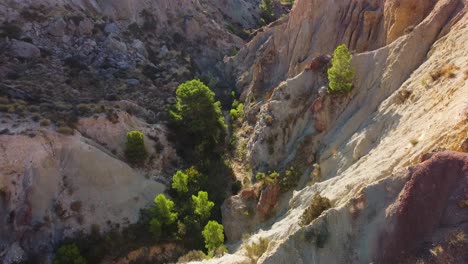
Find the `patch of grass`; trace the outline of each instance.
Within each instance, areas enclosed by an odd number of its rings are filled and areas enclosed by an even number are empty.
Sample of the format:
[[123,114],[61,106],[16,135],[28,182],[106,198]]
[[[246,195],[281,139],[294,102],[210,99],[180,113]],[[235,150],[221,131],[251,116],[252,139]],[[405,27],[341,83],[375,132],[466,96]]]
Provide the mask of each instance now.
[[309,224],[318,217],[325,211],[331,208],[331,203],[329,199],[325,197],[323,197],[319,194],[316,194],[313,198],[310,205],[309,206],[304,212],[300,219],[300,224],[301,226],[305,226]]

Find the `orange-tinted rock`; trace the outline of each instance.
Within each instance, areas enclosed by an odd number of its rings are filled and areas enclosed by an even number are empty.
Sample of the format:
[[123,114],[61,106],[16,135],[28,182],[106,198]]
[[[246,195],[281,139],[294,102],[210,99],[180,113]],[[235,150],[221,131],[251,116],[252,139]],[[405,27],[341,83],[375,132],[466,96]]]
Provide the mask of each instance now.
[[269,216],[273,209],[276,205],[278,201],[280,194],[280,186],[277,184],[273,185],[270,185],[266,187],[266,188],[262,190],[259,201],[257,205],[257,210],[259,214],[263,217],[265,217]]
[[239,193],[241,194],[239,194],[242,200],[246,200],[251,198],[256,197],[256,193],[254,188],[246,188],[248,189],[244,189]]

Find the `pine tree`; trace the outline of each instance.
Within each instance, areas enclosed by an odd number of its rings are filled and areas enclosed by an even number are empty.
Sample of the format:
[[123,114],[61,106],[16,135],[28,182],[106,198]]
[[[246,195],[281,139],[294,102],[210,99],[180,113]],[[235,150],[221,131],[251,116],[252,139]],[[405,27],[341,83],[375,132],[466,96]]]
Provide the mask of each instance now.
[[330,93],[346,93],[350,92],[353,86],[352,81],[354,77],[354,71],[351,66],[351,55],[345,44],[342,44],[335,49],[332,60],[332,67],[328,71],[329,86],[328,91]]

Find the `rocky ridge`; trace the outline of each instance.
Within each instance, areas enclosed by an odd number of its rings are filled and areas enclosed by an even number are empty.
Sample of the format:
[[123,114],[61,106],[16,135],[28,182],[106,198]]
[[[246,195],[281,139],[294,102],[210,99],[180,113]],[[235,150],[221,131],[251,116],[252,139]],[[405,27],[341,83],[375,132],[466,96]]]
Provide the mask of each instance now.
[[[465,168],[467,154],[454,153],[433,157],[432,161],[417,165],[425,154],[439,148],[465,152],[462,142],[466,142],[468,78],[467,52],[464,44],[467,35],[466,26],[468,22],[466,1],[425,1],[421,5],[400,1],[302,1],[298,0],[288,18],[283,18],[258,35],[235,57],[226,60],[237,75],[237,86],[245,102],[246,120],[238,132],[245,147],[245,161],[253,172],[238,176],[250,179],[258,171],[283,170],[291,165],[303,168],[303,175],[298,188],[279,199],[270,220],[260,221],[257,214],[247,217],[241,213],[252,209],[252,202],[243,199],[242,193],[227,200],[224,207],[226,234],[232,242],[238,241],[243,233],[254,233],[244,244],[232,243],[233,254],[209,263],[241,263],[246,260],[245,245],[257,241],[260,237],[269,239],[270,245],[257,263],[388,263],[405,257],[411,261],[422,260],[436,262],[444,257],[430,254],[439,246],[448,252],[459,252],[453,258],[467,260],[462,253],[467,241],[461,239],[455,247],[449,245],[457,234],[467,234],[463,202],[467,190],[448,186],[438,201],[423,206],[419,204],[405,205],[395,202],[410,189],[412,172],[422,166],[427,170],[438,170],[425,165],[434,163],[450,167],[453,158],[460,167],[451,174],[458,186],[463,186],[468,175]],[[356,72],[353,91],[347,96],[334,96],[322,91],[327,82],[324,70],[328,65],[317,66],[313,58],[331,53],[336,45],[346,43],[353,52],[352,64]],[[330,199],[334,207],[304,228],[299,225],[299,218],[317,192]],[[420,222],[426,227],[413,233],[399,230],[392,217],[403,217],[405,222]],[[409,243],[395,249],[392,245],[381,244],[382,239],[395,242],[402,238],[399,232],[408,233]],[[426,212],[425,206],[429,206],[433,222],[425,224],[418,215],[419,210]],[[429,190],[416,188],[411,196],[423,198]],[[317,245],[316,235],[325,233],[327,238],[324,245]],[[454,220],[440,212],[449,212],[461,218]],[[448,221],[453,224],[450,229],[446,229]]]

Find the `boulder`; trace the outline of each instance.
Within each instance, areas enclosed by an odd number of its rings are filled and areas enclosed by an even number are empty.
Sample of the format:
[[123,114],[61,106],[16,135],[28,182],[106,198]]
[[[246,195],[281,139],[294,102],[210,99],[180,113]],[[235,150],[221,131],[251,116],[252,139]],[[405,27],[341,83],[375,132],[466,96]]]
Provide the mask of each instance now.
[[93,22],[89,19],[82,19],[84,20],[80,21],[78,28],[80,35],[91,35],[93,30],[94,26]]
[[61,37],[65,35],[65,32],[67,25],[65,21],[62,17],[58,17],[53,20],[53,21],[49,23],[47,30],[47,32],[51,35],[55,37]]
[[10,47],[10,54],[14,57],[18,58],[27,59],[36,58],[41,56],[41,53],[39,48],[32,44],[27,42],[16,40],[12,40]]
[[115,33],[115,34],[120,32],[120,30],[116,23],[108,23],[110,24],[106,24],[106,26],[104,28],[104,32],[108,34]]

